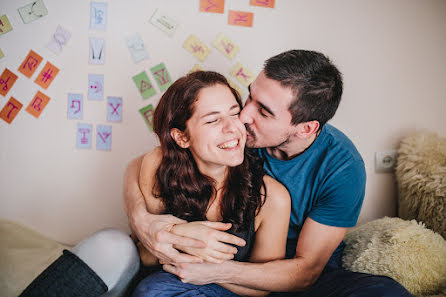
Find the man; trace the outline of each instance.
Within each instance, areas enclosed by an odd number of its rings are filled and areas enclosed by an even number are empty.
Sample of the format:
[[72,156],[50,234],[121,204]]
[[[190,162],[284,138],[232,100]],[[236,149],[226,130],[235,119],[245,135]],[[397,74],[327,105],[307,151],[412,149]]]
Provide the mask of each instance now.
[[[184,251],[189,247],[203,247],[203,242],[191,238],[176,236],[168,232],[171,226],[183,221],[168,215],[158,216],[150,214],[146,211],[143,198],[136,185],[139,172],[140,160],[134,160],[127,169],[125,201],[131,227],[146,248],[159,258],[161,263],[166,263],[163,268],[179,277],[184,281],[196,284],[219,283],[230,283],[260,290],[282,292],[297,292],[290,296],[411,296],[404,288],[392,279],[347,271],[342,268],[342,240],[348,229],[356,224],[364,196],[366,178],[363,160],[350,140],[341,132],[327,123],[335,114],[342,95],[342,81],[341,74],[328,58],[314,51],[291,50],[268,59],[262,71],[250,87],[250,94],[239,117],[247,129],[247,146],[257,148],[259,153],[264,158],[266,172],[286,186],[292,198],[292,207],[287,246],[287,259],[263,263],[243,263],[228,261],[218,264],[201,262],[195,257],[179,252],[174,246]],[[216,242],[229,242],[221,237],[224,232],[210,229],[206,248],[211,250]]]

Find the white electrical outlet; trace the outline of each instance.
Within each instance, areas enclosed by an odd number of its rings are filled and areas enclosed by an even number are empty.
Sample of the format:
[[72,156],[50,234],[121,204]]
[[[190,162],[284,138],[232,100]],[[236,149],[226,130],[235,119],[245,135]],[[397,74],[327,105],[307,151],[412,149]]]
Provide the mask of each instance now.
[[397,161],[397,151],[395,150],[389,150],[385,151],[375,152],[375,172],[378,173],[390,173],[394,172]]

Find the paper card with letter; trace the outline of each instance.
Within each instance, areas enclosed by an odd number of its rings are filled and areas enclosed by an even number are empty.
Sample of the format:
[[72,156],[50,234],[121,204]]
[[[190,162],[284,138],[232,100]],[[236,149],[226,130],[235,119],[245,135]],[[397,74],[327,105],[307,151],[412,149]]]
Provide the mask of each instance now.
[[7,68],[5,68],[5,69],[0,77],[0,95],[5,96],[7,96],[6,95],[12,87],[16,81],[18,77]]
[[159,88],[162,92],[166,90],[173,82],[167,69],[163,62],[150,69],[152,73],[152,74],[155,78]]
[[112,126],[108,125],[97,125],[96,130],[97,134],[96,135],[96,150],[109,151],[111,151],[112,131]]
[[246,87],[247,87],[254,81],[255,77],[255,75],[249,70],[239,63],[237,63],[232,69],[230,72],[231,75],[237,79],[240,83]]
[[156,10],[150,19],[150,23],[162,31],[171,38],[175,33],[175,32],[179,25],[176,20],[169,16],[165,13],[159,9],[156,9]]
[[183,44],[183,48],[184,48],[191,53],[198,59],[202,62],[204,61],[209,54],[210,53],[210,49],[200,40],[195,35],[191,34],[186,40]]
[[140,109],[139,111],[143,118],[148,128],[152,131],[153,131],[153,118],[154,108],[152,104],[150,104],[145,107]]
[[250,0],[250,5],[253,6],[257,6],[270,8],[274,8],[275,4],[275,0]]
[[231,80],[232,79],[227,78],[229,85],[237,91],[240,96],[241,99],[243,99],[243,98],[245,94],[245,93],[236,83]]
[[123,110],[122,103],[122,98],[120,97],[107,97],[107,121],[114,122],[121,122],[122,120],[122,114]]
[[197,64],[196,63],[193,67],[188,73],[189,74],[193,72],[200,71],[204,71],[204,69],[201,65]]
[[200,11],[203,12],[220,13],[224,13],[224,8],[225,0],[200,0]]
[[133,75],[133,80],[137,88],[143,98],[143,99],[147,99],[152,96],[156,93],[155,89],[152,84],[146,72],[142,70],[142,72],[134,76]]
[[143,41],[141,37],[138,33],[135,34],[126,38],[126,42],[127,46],[128,47],[132,57],[134,63],[137,63],[144,60],[148,59],[149,57],[148,53],[146,49]]
[[89,149],[91,148],[92,138],[92,124],[78,123],[77,128],[77,148],[82,149]]
[[50,100],[50,98],[38,90],[36,94],[26,109],[26,111],[32,115],[36,118],[38,118],[43,111]]
[[23,105],[13,97],[11,97],[8,102],[4,105],[3,109],[0,112],[0,116],[3,120],[9,124],[14,120],[18,113],[21,109]]
[[107,3],[103,2],[91,2],[90,5],[90,29],[104,31],[106,30],[107,20]]
[[219,33],[217,36],[216,40],[212,43],[214,47],[218,49],[222,54],[230,59],[233,59],[235,55],[239,52],[239,48],[236,44],[223,34]]
[[104,75],[102,74],[89,74],[88,77],[88,97],[87,95],[88,100],[101,100],[103,99],[104,85]]
[[2,50],[0,48],[0,59],[1,59],[5,56]]
[[17,9],[21,17],[23,22],[26,24],[34,21],[48,14],[48,11],[43,1],[44,0],[36,0],[27,5]]
[[60,26],[58,26],[50,41],[47,45],[48,50],[49,49],[56,54],[60,54],[67,43],[71,37],[71,33],[66,30]]
[[2,35],[12,30],[12,26],[10,22],[9,21],[8,17],[6,15],[2,15],[0,18],[0,35]]
[[241,26],[252,27],[254,14],[250,12],[237,11],[229,10],[228,17],[228,24],[232,25]]
[[89,48],[90,46],[89,53],[89,63],[92,64],[97,64],[101,65],[104,64],[105,60],[105,40],[102,38],[95,38],[91,37],[89,40]]
[[83,117],[83,96],[84,95],[80,94],[69,93],[68,95],[67,114],[67,118],[70,119],[82,119]]
[[48,61],[36,79],[35,78],[35,83],[36,83],[42,87],[42,88],[47,89],[57,75],[59,71],[60,70],[49,62]]
[[32,50],[30,50],[30,51],[18,69],[18,71],[22,73],[24,75],[29,78],[31,78],[31,77],[37,69],[43,59],[43,58]]

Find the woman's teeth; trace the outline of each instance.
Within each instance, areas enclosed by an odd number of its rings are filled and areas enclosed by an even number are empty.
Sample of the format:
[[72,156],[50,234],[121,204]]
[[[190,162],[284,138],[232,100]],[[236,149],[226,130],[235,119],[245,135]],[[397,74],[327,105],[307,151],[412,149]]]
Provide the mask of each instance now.
[[239,142],[236,138],[235,140],[230,141],[218,146],[221,149],[233,148],[237,146]]

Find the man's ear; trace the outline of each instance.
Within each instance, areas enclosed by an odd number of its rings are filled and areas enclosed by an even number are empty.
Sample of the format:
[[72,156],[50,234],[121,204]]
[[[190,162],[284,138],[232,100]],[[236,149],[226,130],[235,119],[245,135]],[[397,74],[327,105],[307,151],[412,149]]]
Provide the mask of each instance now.
[[180,130],[176,128],[172,128],[170,132],[171,136],[174,140],[180,147],[185,149],[189,147],[189,142],[188,138],[183,131]]
[[296,126],[297,130],[295,134],[297,136],[300,138],[307,138],[315,134],[317,134],[318,130],[319,130],[320,124],[317,120],[312,120],[314,121],[311,121],[300,123]]

